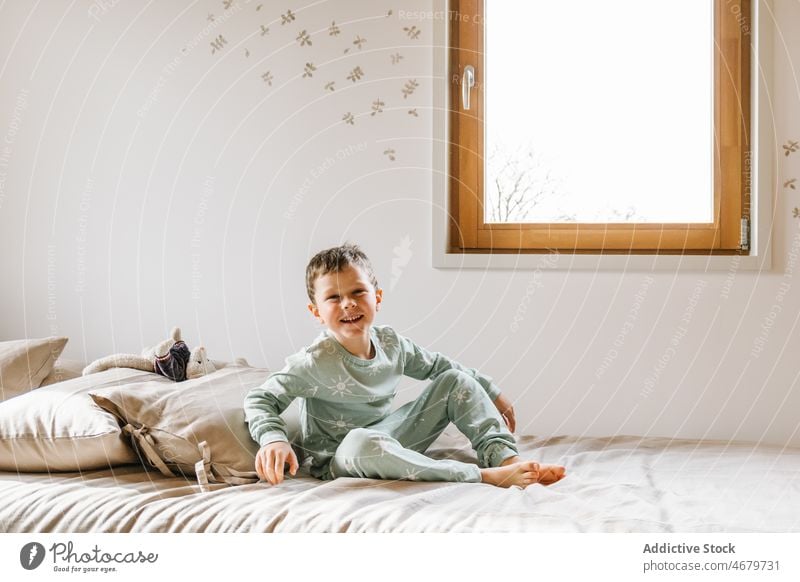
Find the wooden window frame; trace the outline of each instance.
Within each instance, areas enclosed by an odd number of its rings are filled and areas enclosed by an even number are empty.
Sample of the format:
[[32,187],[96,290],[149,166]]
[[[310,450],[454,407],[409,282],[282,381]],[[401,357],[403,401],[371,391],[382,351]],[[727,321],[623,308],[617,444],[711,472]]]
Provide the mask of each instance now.
[[[449,101],[449,204],[448,253],[541,253],[554,251],[579,254],[663,254],[748,255],[748,244],[742,245],[742,219],[750,220],[751,178],[750,74],[751,26],[751,0],[714,0],[715,49],[714,54],[714,167],[713,172],[714,222],[705,223],[485,223],[484,218],[484,155],[484,63],[484,0],[450,0],[449,59],[450,82]],[[475,85],[471,93],[471,107],[469,111],[462,110],[461,80],[464,67],[469,64],[475,68]]]

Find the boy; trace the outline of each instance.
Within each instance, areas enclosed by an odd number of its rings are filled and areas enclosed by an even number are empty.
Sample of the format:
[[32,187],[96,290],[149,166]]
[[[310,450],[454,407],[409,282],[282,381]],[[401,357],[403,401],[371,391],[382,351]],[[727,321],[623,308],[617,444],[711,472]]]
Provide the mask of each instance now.
[[[383,296],[367,256],[357,246],[349,244],[319,252],[305,269],[310,312],[327,328],[310,346],[287,358],[285,367],[248,393],[243,406],[252,438],[261,445],[254,464],[259,477],[274,485],[282,483],[286,462],[293,476],[300,464],[287,439],[284,421],[279,416],[296,397],[301,397],[302,449],[312,456],[311,475],[325,480],[342,476],[407,480],[481,482],[504,487],[554,483],[565,476],[564,467],[520,460],[513,437],[503,424],[504,418],[512,432],[515,424],[513,408],[491,379],[440,354],[428,352],[386,326],[372,326]],[[453,460],[435,460],[422,454],[451,421],[469,438],[478,456],[480,466]],[[422,380],[434,379],[419,398],[389,413],[401,374]]]

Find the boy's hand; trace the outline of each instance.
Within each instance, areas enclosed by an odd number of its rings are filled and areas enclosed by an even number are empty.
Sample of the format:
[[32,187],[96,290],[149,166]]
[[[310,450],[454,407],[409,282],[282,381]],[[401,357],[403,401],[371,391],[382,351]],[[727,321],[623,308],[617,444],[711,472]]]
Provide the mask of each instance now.
[[284,477],[284,464],[288,462],[290,466],[290,471],[292,475],[296,474],[299,464],[296,455],[288,442],[282,441],[277,441],[262,446],[255,457],[255,468],[257,473],[262,480],[268,481],[271,485],[276,485],[282,482]]
[[510,401],[501,393],[494,401],[494,404],[502,416],[508,427],[511,432],[514,432],[516,423],[514,410]]

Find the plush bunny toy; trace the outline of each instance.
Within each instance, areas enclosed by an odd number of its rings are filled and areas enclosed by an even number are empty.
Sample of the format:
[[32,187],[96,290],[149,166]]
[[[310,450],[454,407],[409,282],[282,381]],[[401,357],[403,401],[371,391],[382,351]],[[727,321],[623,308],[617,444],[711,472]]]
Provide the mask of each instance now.
[[[171,338],[163,341],[153,347],[145,348],[139,356],[131,354],[116,354],[107,356],[94,361],[83,370],[83,375],[94,373],[117,367],[123,367],[158,373],[177,382],[200,377],[216,371],[217,367],[207,356],[204,347],[197,347],[190,351],[181,338],[180,328],[176,327],[172,330]],[[247,365],[245,360],[240,358],[235,362],[239,365]]]

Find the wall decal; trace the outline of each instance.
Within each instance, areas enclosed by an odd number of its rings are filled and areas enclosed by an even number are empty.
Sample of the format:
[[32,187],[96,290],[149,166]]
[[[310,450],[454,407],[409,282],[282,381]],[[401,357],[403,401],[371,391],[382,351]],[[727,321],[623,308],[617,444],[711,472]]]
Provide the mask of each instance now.
[[295,20],[296,19],[295,15],[290,8],[285,15],[281,14],[281,25],[284,25],[289,23]]
[[[787,144],[782,146],[785,151],[785,157],[788,157],[800,149],[800,145],[797,141],[787,140]],[[788,188],[792,190],[797,190],[796,184],[797,180],[796,178],[791,178],[784,182],[783,185],[784,189]],[[792,214],[794,218],[800,218],[800,209],[794,206]]]
[[412,79],[412,80],[407,81],[402,90],[403,97],[405,100],[408,96],[413,94],[416,89],[419,85],[417,81]]
[[298,35],[296,39],[300,44],[300,46],[311,46],[312,42],[306,30],[302,30]]
[[[277,78],[292,80],[297,78],[291,69],[302,65],[301,79],[309,79],[330,66],[336,73],[325,71],[328,79],[322,79],[320,86],[324,93],[334,93],[341,88],[337,80],[339,74],[345,75],[341,83],[357,84],[366,78],[364,66],[371,67],[371,62],[349,65],[340,73],[336,64],[336,54],[352,55],[365,48],[385,49],[385,53],[369,50],[364,53],[364,59],[384,59],[386,54],[389,58],[383,66],[403,67],[411,55],[397,51],[406,39],[421,40],[424,27],[406,22],[407,26],[375,22],[394,15],[394,9],[387,9],[370,17],[356,20],[340,15],[340,19],[331,18],[336,14],[332,9],[320,28],[310,24],[284,37],[275,22],[281,27],[298,23],[297,7],[284,7],[284,11],[258,25],[257,30],[241,39],[232,39],[230,30],[226,30],[211,41],[210,46],[212,55],[228,47],[230,41],[232,47],[242,50],[245,57],[272,66],[258,74],[265,85],[271,88]],[[406,106],[398,107],[380,98],[370,101],[369,116],[375,118],[387,112],[386,120],[391,124],[401,119],[390,114],[396,112],[403,118],[421,118],[415,103],[411,103],[421,85],[417,78],[407,78],[399,88]],[[262,48],[241,46],[248,38],[257,37],[275,37],[278,44],[273,50],[280,51],[280,59],[271,60],[276,52],[264,53]],[[356,103],[363,102],[359,96],[342,93],[350,98],[352,110],[340,115],[340,120],[344,125],[356,126],[356,118],[367,113]],[[225,10],[232,9],[221,18],[206,10],[207,20],[217,25],[223,23],[227,17],[242,6],[234,0],[221,0]],[[365,25],[370,20],[374,27],[346,37],[343,33],[346,26],[355,22]],[[383,153],[393,163],[397,158],[396,148],[388,148]],[[319,33],[331,39],[330,45],[317,41],[313,37]],[[257,12],[267,12],[268,5],[264,2],[254,5]],[[292,45],[305,52],[302,58],[292,53]],[[368,40],[377,34],[380,41],[376,48]],[[374,81],[391,81],[390,77],[384,73]],[[295,87],[287,88],[282,83],[281,90],[298,91]],[[374,80],[371,68],[370,81]]]
[[415,26],[410,26],[412,27],[404,27],[403,30],[407,32],[408,37],[415,40],[418,39],[422,31]]
[[218,51],[222,49],[225,44],[227,44],[227,41],[221,33],[216,39],[210,42],[211,48],[212,46],[211,54],[215,54]]
[[360,66],[356,66],[350,73],[346,78],[354,83],[359,80],[364,76],[364,73]]

